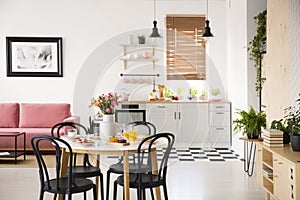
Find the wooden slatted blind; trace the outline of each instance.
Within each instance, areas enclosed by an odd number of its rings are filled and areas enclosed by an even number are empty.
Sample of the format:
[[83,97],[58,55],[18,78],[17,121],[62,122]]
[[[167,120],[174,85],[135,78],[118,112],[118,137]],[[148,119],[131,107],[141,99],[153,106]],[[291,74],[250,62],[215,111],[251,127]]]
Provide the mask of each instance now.
[[205,15],[168,15],[166,16],[167,44],[166,43],[167,51],[167,59],[166,57],[167,65],[167,80],[206,80],[206,44],[204,40],[201,36],[203,34],[205,27]]

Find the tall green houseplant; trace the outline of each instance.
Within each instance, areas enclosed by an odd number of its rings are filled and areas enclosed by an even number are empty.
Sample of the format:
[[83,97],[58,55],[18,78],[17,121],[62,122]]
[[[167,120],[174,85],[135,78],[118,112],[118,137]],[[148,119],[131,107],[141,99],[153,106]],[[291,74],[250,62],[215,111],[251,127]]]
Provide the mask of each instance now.
[[262,48],[266,41],[266,18],[267,12],[268,11],[264,10],[254,17],[254,21],[257,25],[257,30],[256,34],[253,38],[249,43],[247,50],[249,51],[249,59],[253,61],[254,61],[254,66],[256,69],[257,74],[256,75],[256,81],[255,85],[256,87],[256,91],[258,91],[262,89],[263,82],[264,82],[262,78],[261,77],[261,71],[260,64]]

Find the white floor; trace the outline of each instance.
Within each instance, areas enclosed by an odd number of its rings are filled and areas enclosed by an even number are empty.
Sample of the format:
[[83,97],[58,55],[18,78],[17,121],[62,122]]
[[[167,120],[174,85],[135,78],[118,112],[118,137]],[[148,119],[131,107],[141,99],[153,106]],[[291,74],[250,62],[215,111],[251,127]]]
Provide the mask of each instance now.
[[[243,162],[239,161],[213,162],[204,161],[188,162],[179,162],[178,161],[170,163],[168,174],[168,192],[170,200],[252,200],[264,200],[264,191],[256,182],[255,176],[249,177],[243,171]],[[38,170],[31,168],[20,168],[16,169],[0,168],[0,200],[37,200],[39,193],[39,183]],[[74,200],[79,200],[83,199],[82,194],[74,195]],[[118,189],[118,199],[121,199],[122,190],[120,186]],[[136,195],[135,190],[132,190],[131,195],[132,200],[136,199]],[[45,200],[52,199],[52,195],[46,195]],[[102,166],[103,172],[105,172],[105,166]],[[91,198],[91,191],[89,195]]]

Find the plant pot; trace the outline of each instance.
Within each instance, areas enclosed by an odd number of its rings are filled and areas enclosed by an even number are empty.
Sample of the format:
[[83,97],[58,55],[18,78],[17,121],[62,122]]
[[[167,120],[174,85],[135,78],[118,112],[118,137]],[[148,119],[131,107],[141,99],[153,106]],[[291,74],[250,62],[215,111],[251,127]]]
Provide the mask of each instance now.
[[285,133],[283,135],[283,144],[289,144],[290,142],[290,135]]
[[145,38],[143,37],[138,37],[139,44],[145,44]]
[[258,139],[259,137],[259,135],[256,135],[252,132],[247,132],[247,138],[250,139]]
[[295,151],[300,151],[300,134],[294,134],[290,135],[290,138],[291,146],[294,152]]

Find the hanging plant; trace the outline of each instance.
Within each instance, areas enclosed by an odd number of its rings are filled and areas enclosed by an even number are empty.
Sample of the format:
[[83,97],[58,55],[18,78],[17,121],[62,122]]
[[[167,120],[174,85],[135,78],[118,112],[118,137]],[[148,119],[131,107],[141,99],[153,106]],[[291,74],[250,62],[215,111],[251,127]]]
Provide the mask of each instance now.
[[258,15],[253,18],[255,23],[257,24],[257,30],[256,34],[253,38],[249,43],[247,50],[249,51],[249,56],[250,60],[254,61],[254,68],[255,66],[257,72],[256,77],[256,81],[255,85],[256,87],[256,91],[258,91],[262,89],[262,84],[263,86],[264,81],[261,76],[261,70],[260,66],[261,54],[262,51],[265,51],[266,33],[266,19],[267,11],[265,10],[261,12]]

